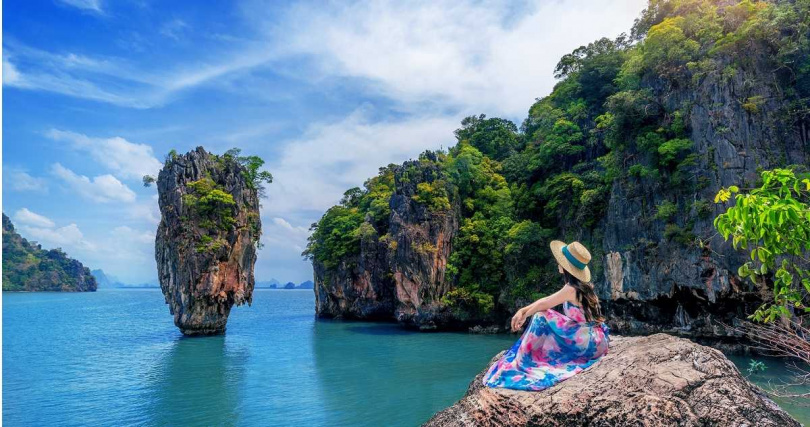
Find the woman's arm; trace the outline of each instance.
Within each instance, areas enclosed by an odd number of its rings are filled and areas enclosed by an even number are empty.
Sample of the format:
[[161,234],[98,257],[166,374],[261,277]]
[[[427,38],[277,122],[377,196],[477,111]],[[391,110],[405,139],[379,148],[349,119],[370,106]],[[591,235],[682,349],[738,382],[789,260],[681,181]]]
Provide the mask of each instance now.
[[554,307],[567,301],[573,301],[576,296],[576,291],[572,286],[565,285],[565,286],[553,294],[539,299],[531,304],[521,309],[527,317],[532,315],[540,311],[543,311]]
[[576,291],[572,286],[565,285],[560,290],[551,295],[541,298],[534,302],[518,310],[512,319],[511,325],[513,330],[517,330],[522,326],[525,321],[525,319],[540,311],[546,310],[561,304],[566,301],[574,301],[576,297]]

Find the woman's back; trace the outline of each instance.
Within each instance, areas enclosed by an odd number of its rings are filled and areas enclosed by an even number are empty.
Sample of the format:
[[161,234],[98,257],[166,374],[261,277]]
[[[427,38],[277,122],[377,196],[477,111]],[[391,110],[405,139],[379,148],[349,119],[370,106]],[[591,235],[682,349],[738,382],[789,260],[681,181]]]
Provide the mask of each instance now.
[[493,364],[484,378],[484,384],[489,386],[528,390],[542,390],[574,375],[590,366],[608,351],[609,337],[609,330],[603,322],[587,322],[581,307],[566,301],[563,305],[563,312],[550,309],[535,314],[521,337],[497,363]]

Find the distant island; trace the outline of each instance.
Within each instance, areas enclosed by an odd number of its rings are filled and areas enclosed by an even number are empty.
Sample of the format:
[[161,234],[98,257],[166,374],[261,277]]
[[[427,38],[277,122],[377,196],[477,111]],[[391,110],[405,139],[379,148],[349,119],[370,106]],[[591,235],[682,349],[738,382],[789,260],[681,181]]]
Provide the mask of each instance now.
[[3,260],[2,265],[2,291],[25,291],[29,292],[48,291],[81,292],[81,291],[97,291],[97,282],[90,270],[77,260],[70,258],[59,248],[47,250],[35,242],[30,242],[17,233],[10,219],[3,212],[2,219]]
[[308,280],[296,285],[294,282],[288,282],[283,285],[276,279],[274,278],[268,281],[256,282],[255,288],[258,289],[314,289],[314,281]]
[[[102,269],[94,269],[91,272],[97,283],[99,289],[145,289],[143,288],[159,289],[160,285],[156,282],[146,282],[138,284],[126,283],[122,281],[114,276],[107,273]],[[255,289],[314,289],[314,281],[308,280],[297,284],[290,282],[283,284],[278,280],[273,278],[267,281],[257,281],[255,284]]]

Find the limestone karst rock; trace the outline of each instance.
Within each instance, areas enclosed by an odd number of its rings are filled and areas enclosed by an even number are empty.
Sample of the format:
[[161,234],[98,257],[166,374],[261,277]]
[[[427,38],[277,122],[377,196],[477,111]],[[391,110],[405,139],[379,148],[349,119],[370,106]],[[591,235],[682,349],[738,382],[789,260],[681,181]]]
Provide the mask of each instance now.
[[700,426],[712,425],[735,426],[797,426],[801,425],[763,394],[761,390],[747,381],[732,363],[718,350],[702,346],[685,339],[663,334],[657,334],[646,337],[613,337],[610,352],[590,368],[544,391],[530,392],[487,387],[482,384],[483,372],[476,376],[464,397],[452,406],[434,415],[424,426],[575,426],[659,425]]
[[409,161],[394,168],[394,189],[390,199],[390,215],[387,220],[388,229],[384,236],[379,235],[380,231],[370,227],[374,234],[361,240],[359,252],[332,270],[313,259],[317,316],[377,320],[396,320],[403,324],[425,330],[441,328],[458,328],[468,325],[440,303],[440,299],[451,289],[451,283],[444,277],[453,238],[458,230],[459,207],[454,199],[448,211],[434,212],[414,199],[419,184],[432,182],[444,175],[437,163],[435,154],[426,152],[424,160]]
[[170,155],[157,178],[161,219],[156,236],[155,251],[160,285],[177,327],[186,335],[204,335],[224,333],[231,307],[252,302],[257,244],[261,231],[258,191],[246,177],[245,168],[234,157],[213,155],[199,147],[184,155]]

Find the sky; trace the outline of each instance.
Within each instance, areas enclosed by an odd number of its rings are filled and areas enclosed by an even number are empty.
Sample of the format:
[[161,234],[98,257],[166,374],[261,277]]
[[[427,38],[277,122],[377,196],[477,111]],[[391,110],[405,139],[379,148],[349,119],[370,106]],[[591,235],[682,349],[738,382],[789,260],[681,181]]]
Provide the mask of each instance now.
[[263,244],[256,266],[256,280],[304,281],[312,279],[312,265],[301,257],[311,226],[349,188],[360,185],[386,164],[403,162],[428,149],[445,149],[455,143],[453,132],[465,116],[476,114],[506,118],[520,124],[534,100],[549,94],[554,85],[553,70],[560,56],[597,39],[626,33],[647,2],[643,0],[440,1],[288,2],[276,1],[4,0],[2,74],[3,82],[3,209],[23,236],[48,248],[59,247],[92,269],[100,269],[127,283],[155,282],[154,235],[160,218],[155,187],[143,188],[140,177],[157,173],[166,154],[173,149],[183,154],[199,145],[216,154],[238,146],[244,154],[261,156],[275,179],[262,202]]

